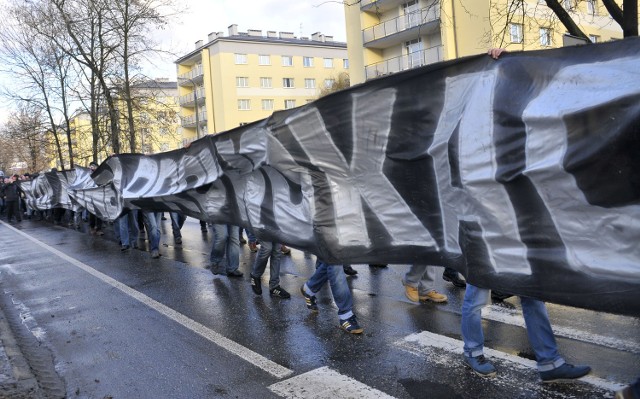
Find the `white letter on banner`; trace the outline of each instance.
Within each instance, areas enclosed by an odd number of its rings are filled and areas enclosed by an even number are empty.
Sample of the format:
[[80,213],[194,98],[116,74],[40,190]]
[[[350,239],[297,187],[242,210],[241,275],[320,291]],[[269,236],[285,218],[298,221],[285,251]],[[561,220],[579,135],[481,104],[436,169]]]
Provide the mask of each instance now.
[[606,208],[589,204],[572,175],[564,170],[563,164],[568,144],[567,140],[568,134],[564,120],[565,116],[622,98],[639,95],[640,89],[639,59],[636,57],[567,67],[557,73],[551,83],[528,105],[523,114],[527,132],[527,164],[525,173],[535,185],[549,212],[567,250],[567,257],[571,267],[575,270],[586,268],[591,272],[607,275],[619,274],[621,278],[637,278],[640,255],[640,206],[632,205],[615,208]]
[[[490,71],[463,75],[447,79],[446,84],[444,106],[434,137],[433,143],[427,151],[434,158],[434,168],[436,173],[445,240],[445,247],[449,252],[462,253],[458,240],[459,220],[476,221],[481,227],[483,240],[489,252],[490,260],[495,270],[513,273],[531,274],[531,269],[526,256],[526,247],[521,241],[516,217],[509,197],[503,186],[495,181],[496,168],[495,151],[493,140],[493,97],[496,71]],[[455,155],[459,161],[460,176],[463,188],[456,188],[452,184],[448,150],[448,142],[457,126],[459,130],[458,141],[459,154]]]
[[329,181],[335,213],[335,224],[340,245],[347,246],[359,245],[370,246],[361,200],[365,200],[392,237],[392,245],[407,245],[436,246],[435,240],[410,209],[404,200],[384,175],[382,169],[391,123],[391,116],[396,96],[395,89],[386,89],[380,91],[353,96],[352,130],[354,135],[353,146],[353,157],[350,165],[333,142],[317,109],[311,108],[298,114],[286,123],[303,148],[312,163],[325,173]]

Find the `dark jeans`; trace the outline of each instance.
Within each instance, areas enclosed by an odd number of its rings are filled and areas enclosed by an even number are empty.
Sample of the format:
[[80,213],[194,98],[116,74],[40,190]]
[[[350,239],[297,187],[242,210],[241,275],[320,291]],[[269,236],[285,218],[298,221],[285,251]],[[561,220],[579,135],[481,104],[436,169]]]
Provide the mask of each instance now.
[[22,219],[18,201],[6,201],[7,215],[7,221],[8,219],[9,223],[14,215],[17,221],[21,221]]

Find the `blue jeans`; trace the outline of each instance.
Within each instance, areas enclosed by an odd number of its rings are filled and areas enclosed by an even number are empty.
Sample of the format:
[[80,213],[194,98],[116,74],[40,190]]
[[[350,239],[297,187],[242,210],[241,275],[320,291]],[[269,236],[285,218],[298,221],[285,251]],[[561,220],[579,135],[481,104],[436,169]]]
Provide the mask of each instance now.
[[162,213],[160,212],[143,211],[144,223],[145,223],[148,234],[150,250],[159,250],[159,246],[161,235],[160,227],[161,221],[161,217]]
[[137,243],[139,234],[139,229],[137,219],[137,210],[128,210],[116,220],[119,230],[119,235],[122,247],[129,245],[132,247],[137,247]]
[[257,254],[252,267],[251,276],[253,277],[260,278],[263,274],[266,268],[267,263],[271,256],[270,265],[270,269],[269,290],[279,286],[280,263],[281,259],[280,244],[275,242],[263,242]]
[[417,288],[419,295],[424,295],[433,290],[435,273],[436,266],[433,266],[421,264],[413,264],[402,280],[405,285],[412,287]]
[[226,255],[226,272],[229,273],[239,269],[239,226],[216,224],[213,226],[214,230],[214,238],[210,256],[212,267],[217,267],[221,265]]
[[[525,297],[520,297],[529,342],[535,354],[539,371],[548,371],[559,367],[566,362],[559,354],[544,302]],[[464,342],[464,355],[468,357],[476,357],[483,354],[484,339],[481,321],[481,309],[489,302],[490,290],[477,287],[467,283],[465,295],[462,307],[462,334]]]
[[342,265],[330,265],[317,259],[316,264],[316,271],[305,284],[314,294],[318,292],[328,280],[329,282],[333,298],[338,308],[338,312],[339,318],[343,320],[349,318],[353,315],[352,311],[353,303],[351,292],[349,288],[344,270]]
[[176,212],[170,212],[170,217],[172,226],[172,230],[174,238],[181,238],[181,229],[185,223],[186,217],[180,213]]

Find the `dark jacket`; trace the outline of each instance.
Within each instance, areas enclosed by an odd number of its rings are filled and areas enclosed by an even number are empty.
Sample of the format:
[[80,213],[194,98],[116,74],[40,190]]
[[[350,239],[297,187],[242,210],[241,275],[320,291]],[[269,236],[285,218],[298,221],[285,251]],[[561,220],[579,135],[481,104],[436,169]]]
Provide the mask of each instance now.
[[7,202],[8,201],[16,201],[19,199],[20,195],[20,189],[17,182],[14,182],[9,184],[4,187],[4,196]]

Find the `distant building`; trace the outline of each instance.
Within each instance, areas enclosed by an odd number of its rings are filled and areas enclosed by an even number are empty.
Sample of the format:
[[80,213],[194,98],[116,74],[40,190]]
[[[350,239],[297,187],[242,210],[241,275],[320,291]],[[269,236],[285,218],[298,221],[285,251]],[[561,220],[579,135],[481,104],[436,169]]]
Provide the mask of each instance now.
[[265,35],[259,30],[239,32],[236,24],[229,26],[228,37],[221,32],[208,34],[207,44],[198,40],[195,50],[175,61],[177,65],[180,113],[185,141],[231,129],[270,116],[274,111],[301,106],[316,99],[321,87],[333,84],[339,73],[349,70],[346,43],[334,41],[332,36],[315,33],[309,38],[296,38],[293,33],[269,31]]
[[[349,58],[351,64],[350,75],[351,84],[361,83],[369,79],[437,62],[486,52],[490,47],[502,47],[512,50],[530,50],[563,46],[564,28],[554,16],[544,0],[524,0],[521,5],[525,11],[525,17],[510,15],[509,6],[515,0],[476,0],[463,2],[454,0],[361,0],[360,2],[345,2],[345,17]],[[623,38],[622,31],[609,15],[600,0],[577,1],[573,0],[559,1],[593,42]]]

